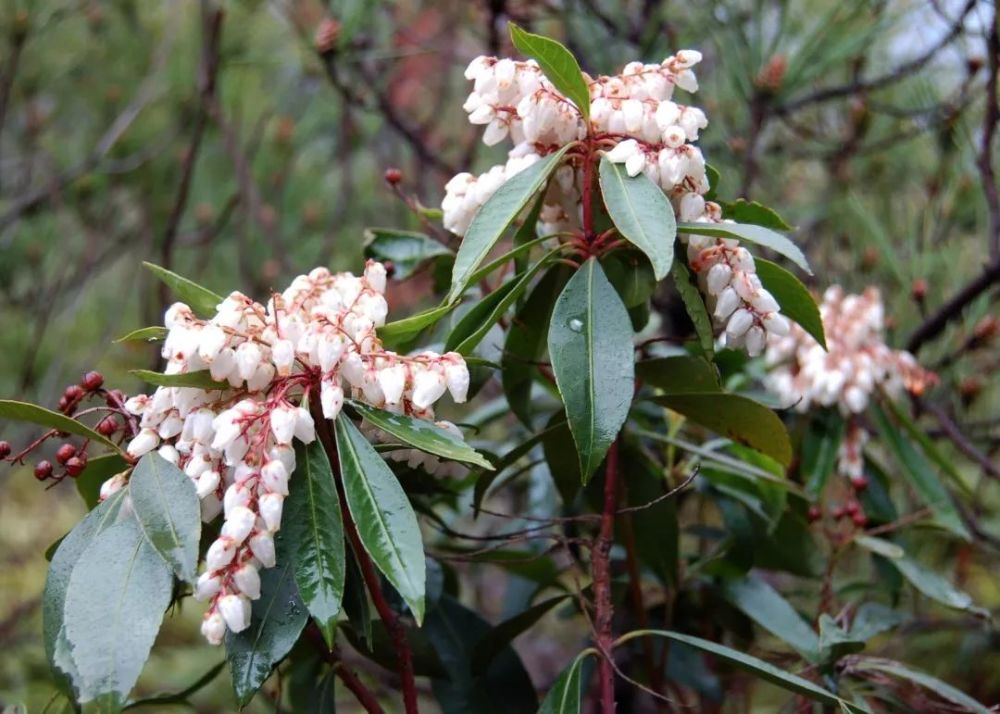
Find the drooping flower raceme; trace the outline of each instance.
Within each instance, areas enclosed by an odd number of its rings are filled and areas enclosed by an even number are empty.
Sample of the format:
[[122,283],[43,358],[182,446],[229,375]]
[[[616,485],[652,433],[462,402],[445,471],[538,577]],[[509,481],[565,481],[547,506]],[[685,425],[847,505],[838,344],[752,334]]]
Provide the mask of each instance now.
[[[703,198],[709,187],[703,154],[694,144],[708,120],[701,109],[672,101],[675,87],[693,93],[699,88],[692,68],[702,59],[697,51],[681,51],[658,64],[628,63],[620,75],[587,78],[590,92],[590,132],[611,162],[624,164],[628,175],[646,174],[668,196],[680,221],[722,223],[721,206]],[[464,107],[472,124],[485,125],[483,141],[491,146],[509,137],[514,145],[505,164],[495,166],[478,176],[462,172],[449,181],[442,205],[445,228],[463,236],[477,211],[503,183],[544,156],[588,135],[588,126],[578,109],[547,80],[536,62],[478,56],[467,68],[466,77],[475,83]],[[695,272],[726,343],[758,355],[764,348],[768,334],[786,335],[790,324],[779,312],[777,303],[758,280],[753,257],[736,240],[680,234],[687,247],[689,264]],[[582,169],[575,163],[557,169],[547,191],[540,216],[541,229],[546,233],[579,230],[581,224]]]
[[[125,407],[140,418],[140,430],[127,447],[135,459],[155,450],[194,481],[205,522],[225,513],[220,535],[207,551],[205,570],[196,584],[195,598],[211,602],[201,629],[210,642],[220,644],[227,629],[238,632],[249,626],[250,601],[260,597],[259,569],[275,566],[274,536],[281,524],[283,505],[295,467],[294,439],[308,444],[315,439],[315,424],[309,401],[317,401],[323,418],[336,419],[347,395],[391,412],[434,420],[433,404],[448,391],[457,403],[466,399],[470,376],[461,354],[425,352],[407,356],[384,350],[375,330],[384,324],[389,309],[385,299],[386,273],[383,265],[370,260],[362,277],[320,268],[296,278],[282,294],[274,294],[265,306],[235,291],[219,304],[214,317],[199,320],[188,306],[177,302],[166,312],[165,325],[169,331],[162,350],[168,375],[207,371],[223,388],[159,387],[153,394],[131,397]],[[102,499],[121,488],[125,482],[119,475],[103,484]],[[461,437],[452,423],[438,423]]]
[[[911,353],[892,349],[884,343],[884,309],[879,290],[869,287],[861,295],[846,294],[840,286],[832,286],[826,290],[820,309],[827,345],[827,351],[798,325],[793,325],[787,336],[770,339],[764,359],[772,367],[765,380],[766,387],[777,396],[784,406],[805,412],[816,406],[836,407],[846,418],[866,410],[873,393],[880,389],[892,398],[905,390],[919,395],[938,378],[921,367]],[[849,477],[860,477],[863,466],[862,451],[868,435],[859,424],[851,422],[842,444],[839,456],[840,472]]]

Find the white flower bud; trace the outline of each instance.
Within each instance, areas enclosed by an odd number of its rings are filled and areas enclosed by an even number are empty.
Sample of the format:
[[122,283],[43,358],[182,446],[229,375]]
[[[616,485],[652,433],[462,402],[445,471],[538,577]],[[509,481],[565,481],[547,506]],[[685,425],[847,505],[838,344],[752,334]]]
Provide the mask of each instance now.
[[261,481],[264,488],[270,493],[276,493],[284,496],[288,496],[288,485],[289,475],[282,462],[278,460],[270,460],[261,470]]
[[236,633],[243,631],[249,626],[251,610],[250,601],[244,597],[230,594],[222,597],[218,603],[218,609],[228,629]]
[[284,465],[286,470],[289,474],[294,473],[296,464],[294,449],[288,445],[276,445],[269,450],[268,455],[270,459],[281,461]]
[[446,389],[445,377],[434,369],[426,369],[416,373],[413,380],[413,391],[411,400],[418,409],[427,409],[443,395]]
[[256,521],[256,514],[248,508],[243,506],[238,506],[233,508],[226,513],[226,519],[221,530],[221,537],[226,538],[232,541],[236,544],[242,543],[248,536],[252,530]]
[[267,493],[260,497],[258,503],[258,509],[267,529],[271,531],[277,531],[280,527],[282,515],[284,496],[279,493]]
[[377,376],[378,382],[384,397],[385,402],[389,404],[398,404],[402,398],[403,391],[405,386],[406,376],[406,367],[402,364],[394,364],[378,371]]
[[201,626],[201,633],[208,643],[214,646],[220,645],[223,641],[226,630],[226,625],[221,615],[217,612],[206,613]]
[[223,506],[222,501],[218,496],[213,493],[203,498],[200,503],[201,520],[205,523],[213,521],[222,511]]
[[196,483],[196,490],[199,498],[204,498],[210,494],[215,492],[221,481],[219,472],[214,470],[207,470],[198,476]]
[[445,379],[448,390],[456,403],[464,403],[467,398],[470,381],[470,377],[467,365],[462,357],[456,353],[449,353],[444,356],[453,358],[445,364]]
[[740,338],[744,336],[753,324],[753,313],[744,308],[740,308],[733,313],[728,322],[726,328],[726,334],[728,338],[733,339]]
[[234,350],[228,347],[221,350],[209,364],[209,371],[213,380],[219,382],[227,381],[236,370],[236,355]]
[[275,374],[275,368],[269,363],[261,361],[251,378],[247,382],[247,388],[251,391],[255,392],[262,391],[269,386],[273,379]]
[[173,465],[177,465],[180,458],[180,455],[175,447],[168,444],[164,444],[157,450],[157,454]]
[[709,270],[706,277],[706,284],[710,295],[717,295],[723,291],[730,283],[732,278],[732,270],[728,264],[720,262],[712,266]]
[[746,349],[749,356],[754,357],[760,354],[763,350],[766,343],[766,333],[764,329],[758,325],[754,325],[746,332],[745,343]]
[[383,264],[375,261],[369,260],[366,264],[364,275],[366,281],[371,289],[381,294],[385,292],[387,279],[387,273]]
[[221,587],[221,578],[212,571],[206,571],[200,575],[197,581],[193,595],[194,599],[200,601],[206,601],[210,599],[220,591]]
[[213,323],[209,323],[201,330],[199,335],[198,354],[205,361],[211,363],[218,355],[222,349],[226,346],[227,336],[221,327]]
[[148,428],[143,428],[130,442],[127,448],[127,452],[134,458],[139,458],[152,451],[159,444],[160,438],[155,430]]
[[100,500],[103,501],[119,491],[127,484],[127,472],[123,472],[113,476],[105,481],[102,485],[100,491]]
[[214,571],[222,569],[232,561],[235,554],[236,544],[231,539],[224,537],[220,537],[213,542],[206,554],[206,566],[209,571]]
[[789,334],[790,326],[788,320],[783,316],[776,312],[772,312],[763,316],[762,321],[768,333],[780,336],[784,336]]
[[729,318],[742,302],[733,287],[727,287],[718,296],[714,313],[715,318],[720,322]]
[[780,307],[774,297],[765,289],[761,288],[754,297],[750,301],[755,310],[761,313],[770,313],[779,311]]
[[306,444],[308,444],[315,440],[315,427],[313,419],[309,412],[304,407],[298,407],[295,414],[294,437]]
[[629,139],[619,143],[609,151],[605,155],[608,160],[613,163],[624,163],[632,156],[640,151],[638,143],[633,139]]
[[323,416],[327,419],[332,420],[336,418],[340,412],[344,402],[344,392],[341,386],[330,380],[324,379],[321,383],[321,389],[320,393]]
[[863,390],[856,386],[850,386],[844,392],[844,403],[852,413],[861,413],[866,408],[868,400],[868,396]]
[[276,561],[273,537],[268,532],[259,532],[250,538],[249,545],[253,554],[260,562],[264,568],[269,568],[274,566]]
[[241,380],[248,380],[253,376],[259,365],[262,357],[260,348],[253,342],[248,341],[239,345],[236,350],[236,359],[237,371]]
[[276,369],[279,376],[287,376],[291,371],[295,358],[295,350],[292,341],[288,339],[282,339],[276,341],[271,348],[272,361]]
[[261,585],[259,574],[257,568],[250,563],[245,563],[233,573],[233,580],[237,588],[247,597],[251,600],[255,600],[259,598]]
[[295,433],[297,417],[297,409],[289,404],[280,404],[271,411],[270,416],[270,425],[276,441],[280,444],[290,444]]
[[226,489],[223,500],[225,513],[228,515],[234,509],[238,507],[246,507],[249,503],[252,495],[249,488],[242,482],[235,482]]

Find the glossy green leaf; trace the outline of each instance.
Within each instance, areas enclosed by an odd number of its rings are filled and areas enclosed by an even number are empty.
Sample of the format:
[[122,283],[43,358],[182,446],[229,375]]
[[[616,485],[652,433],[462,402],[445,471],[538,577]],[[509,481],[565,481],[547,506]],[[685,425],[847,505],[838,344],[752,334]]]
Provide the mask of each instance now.
[[501,653],[515,638],[533,626],[554,607],[569,598],[570,594],[563,594],[549,598],[530,607],[518,614],[500,623],[477,641],[472,650],[471,667],[472,673],[476,675],[484,673],[497,655]]
[[183,472],[154,451],[142,457],[133,471],[128,485],[136,518],[146,538],[179,578],[192,584],[195,580],[202,520],[199,500],[192,480]]
[[668,393],[721,392],[717,370],[712,363],[701,357],[687,356],[682,355],[645,360],[636,364],[636,374],[643,383]]
[[417,336],[425,329],[436,323],[453,310],[456,304],[441,305],[402,319],[389,323],[378,329],[379,338],[385,343],[394,345],[403,344],[411,340]]
[[472,275],[520,212],[543,186],[551,174],[560,163],[571,143],[519,172],[505,182],[475,214],[457,253],[452,278],[452,283],[447,302],[452,303],[466,290]]
[[134,330],[115,340],[116,343],[133,342],[152,342],[161,341],[165,339],[169,331],[166,327],[158,326],[151,326]]
[[669,273],[673,257],[673,246],[677,231],[676,220],[672,206],[660,187],[656,185],[642,172],[632,178],[627,174],[624,164],[615,164],[603,156],[600,161],[599,180],[604,202],[613,223],[623,237],[642,251],[649,259],[657,280],[662,280]]
[[799,247],[788,238],[768,228],[758,225],[735,223],[697,223],[686,222],[677,224],[679,233],[703,235],[720,238],[734,238],[757,244],[771,249],[788,258],[808,274],[812,274],[807,260]]
[[[517,263],[526,261],[532,249],[549,241],[553,241],[553,236],[542,236],[529,239],[518,243],[518,236],[521,232],[520,228],[514,238],[515,248],[484,264],[473,273],[468,280],[468,285],[474,285],[501,267],[513,261]],[[539,193],[538,199],[543,199],[545,194]]]
[[980,617],[989,618],[989,612],[976,606],[971,596],[953,586],[946,578],[931,570],[909,557],[905,556],[887,559],[919,592],[937,602],[951,608],[966,611]]
[[455,255],[450,249],[423,233],[389,228],[367,228],[364,232],[364,256],[383,262],[391,260],[394,270],[393,279],[403,280],[409,277],[423,266],[434,260]]
[[845,429],[846,423],[842,416],[834,410],[828,410],[813,416],[808,425],[802,441],[800,471],[810,498],[815,499],[821,495],[830,476],[834,470]]
[[75,480],[77,490],[89,510],[96,507],[100,499],[100,488],[107,479],[130,468],[129,463],[118,453],[110,453],[89,458],[85,469]]
[[369,422],[409,445],[421,450],[447,459],[471,464],[487,469],[493,468],[489,461],[460,438],[426,420],[393,413],[373,407],[363,402],[351,400],[347,403]]
[[[523,220],[513,236],[512,243],[514,249],[511,253],[515,267],[515,273],[522,273],[528,266],[529,252],[522,249],[527,245],[542,241],[538,235],[538,223],[545,200],[545,192],[540,192]],[[475,283],[475,279],[469,282]]]
[[949,493],[922,453],[913,444],[909,439],[898,430],[881,408],[877,406],[872,410],[885,442],[892,451],[901,469],[902,474],[934,514],[934,522],[967,542],[971,537]]
[[764,581],[754,577],[746,577],[741,579],[727,582],[723,587],[723,594],[727,600],[762,627],[797,650],[809,660],[816,661],[819,656],[819,642],[815,632],[780,594]]
[[576,657],[573,661],[559,676],[552,685],[541,703],[538,714],[580,714],[583,696],[582,683],[582,666],[586,658],[592,652],[586,651]]
[[544,274],[532,290],[523,305],[515,314],[508,328],[501,363],[501,377],[503,390],[511,410],[519,420],[529,428],[533,427],[533,404],[531,398],[532,385],[538,372],[537,364],[544,356],[547,346],[547,335],[550,318],[557,298],[569,277],[567,266],[557,265]]
[[277,566],[260,571],[261,597],[253,602],[250,626],[239,633],[227,632],[225,642],[227,659],[229,663],[234,693],[240,708],[246,706],[277,664],[283,660],[298,639],[308,619],[308,613],[298,593],[293,571],[294,567],[290,551],[291,543],[280,531],[275,540]]
[[818,307],[812,295],[805,286],[793,273],[770,261],[757,257],[755,261],[758,275],[763,285],[775,298],[781,309],[781,313],[797,323],[826,350],[826,345],[824,328]]
[[209,369],[180,374],[168,374],[142,369],[130,370],[129,372],[144,382],[158,386],[171,387],[187,387],[208,390],[225,390],[231,388],[227,382],[217,382],[212,379]]
[[293,573],[300,597],[322,633],[328,645],[332,648],[338,616],[342,607],[346,568],[345,542],[340,503],[331,466],[321,443],[317,440],[308,445],[295,441],[296,461],[295,472],[289,482],[289,493],[283,505],[282,534],[292,561]]
[[696,637],[666,630],[640,630],[629,633],[618,640],[619,643],[641,636],[654,636],[663,637],[702,651],[789,691],[805,696],[821,703],[836,706],[844,701],[817,684],[779,668],[765,661],[711,641]]
[[343,609],[348,621],[362,643],[370,649],[373,636],[372,629],[373,615],[362,573],[353,549],[349,547],[346,550],[346,572],[343,602]]
[[449,335],[445,345],[445,351],[455,351],[463,355],[469,355],[478,345],[490,330],[504,315],[520,296],[524,293],[539,270],[548,265],[550,259],[562,248],[556,248],[520,275],[512,278],[475,304],[462,318]]
[[890,541],[861,533],[852,537],[852,541],[862,547],[885,558],[893,559],[905,557],[905,553],[904,549],[898,545]]
[[110,447],[116,451],[120,451],[117,445],[97,432],[82,423],[57,412],[32,404],[10,400],[0,400],[0,418],[16,421],[28,422],[71,434],[78,435]]
[[708,312],[700,291],[695,283],[687,266],[680,260],[674,260],[672,264],[672,272],[675,286],[679,293],[686,310],[693,324],[702,352],[709,356],[714,354],[714,335],[711,317]]
[[143,262],[144,266],[172,290],[174,294],[197,314],[208,317],[215,315],[218,306],[225,298],[171,271],[149,262]]
[[545,76],[560,93],[574,103],[581,113],[585,121],[589,120],[590,108],[590,95],[588,86],[576,59],[570,51],[560,43],[547,37],[530,33],[511,23],[510,28],[511,39],[515,48],[524,55],[537,61]]
[[993,710],[985,706],[954,687],[937,678],[920,671],[912,669],[907,665],[889,659],[864,657],[857,659],[851,663],[851,672],[875,672],[906,680],[930,690],[938,697],[946,700],[968,711],[980,714],[990,714]]
[[793,230],[792,226],[788,225],[776,211],[756,201],[751,201],[741,198],[731,202],[722,202],[723,218],[744,224],[752,224],[779,231],[788,231]]
[[724,393],[691,393],[687,394],[673,394],[654,397],[652,401],[682,414],[691,420],[721,435],[751,447],[773,458],[783,465],[788,467],[792,458],[791,444],[785,426],[774,412],[759,403],[740,395]]
[[90,511],[59,543],[51,559],[42,597],[42,631],[46,655],[58,686],[64,693],[71,693],[71,680],[76,678],[76,668],[71,658],[64,625],[64,611],[67,591],[72,573],[83,553],[96,536],[116,523],[121,512],[121,506],[127,493],[124,489],[113,495]]
[[69,579],[64,608],[64,627],[70,655],[75,666],[74,683],[81,702],[95,702],[101,711],[116,711],[120,708],[137,680],[151,649],[172,596],[172,569],[150,545],[134,519],[126,519],[101,531],[83,550]]
[[657,280],[649,261],[641,252],[620,250],[602,257],[600,262],[609,281],[615,288],[627,308],[632,309],[646,304],[657,287]]
[[665,477],[665,470],[640,445],[629,440],[624,440],[620,454],[620,462],[623,475],[628,473],[626,494],[628,507],[638,509],[620,516],[616,529],[625,534],[630,526],[634,537],[636,554],[640,562],[654,574],[667,588],[676,585],[678,577],[679,547],[680,535],[677,514],[677,501],[673,498],[661,499],[670,486]]
[[582,477],[585,483],[597,468],[625,422],[632,401],[634,382],[633,334],[626,309],[597,261],[591,258],[577,271],[567,284],[555,304],[548,333],[548,347],[554,375],[567,412],[567,419],[577,447]]
[[382,458],[349,419],[343,414],[335,420],[335,433],[346,500],[363,545],[375,564],[406,602],[418,624],[423,620],[426,576],[422,538],[416,516],[406,495],[395,476]]

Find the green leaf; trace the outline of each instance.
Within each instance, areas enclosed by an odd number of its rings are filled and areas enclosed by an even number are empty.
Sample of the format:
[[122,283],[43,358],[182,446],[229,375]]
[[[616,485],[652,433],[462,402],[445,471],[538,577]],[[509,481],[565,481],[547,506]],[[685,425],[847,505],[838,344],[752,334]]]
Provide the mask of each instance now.
[[100,499],[100,488],[107,479],[130,468],[129,464],[119,453],[110,453],[90,458],[83,472],[75,479],[77,491],[83,499],[88,509],[96,507]]
[[708,178],[710,187],[708,192],[704,196],[705,200],[710,201],[717,201],[718,190],[721,180],[721,174],[715,167],[707,163],[705,166],[706,177]]
[[979,714],[990,714],[992,710],[955,688],[939,679],[920,671],[912,669],[908,665],[888,659],[864,657],[852,661],[850,669],[851,673],[867,671],[877,672],[889,675],[912,682],[929,690],[937,696],[969,711]]
[[364,232],[364,256],[384,262],[391,261],[394,268],[394,278],[400,280],[406,279],[430,261],[454,255],[453,251],[423,233],[387,228],[367,228]]
[[945,578],[937,573],[930,570],[911,558],[905,556],[887,559],[918,591],[935,601],[948,607],[969,612],[979,617],[989,618],[989,612],[974,605],[972,597],[963,591],[957,589]]
[[466,289],[474,272],[523,208],[542,187],[572,144],[567,145],[519,172],[505,182],[475,214],[458,250],[453,271],[451,288],[447,298],[447,303],[453,303]]
[[784,425],[775,413],[766,407],[746,397],[725,393],[691,393],[687,394],[673,394],[654,397],[652,401],[682,414],[697,423],[719,434],[751,447],[773,458],[783,465],[788,467],[792,458],[791,444]]
[[166,374],[144,369],[129,370],[135,376],[144,382],[158,386],[171,387],[186,387],[207,390],[227,390],[231,386],[226,382],[217,382],[212,379],[209,369],[180,374]]
[[460,438],[426,420],[392,413],[358,401],[349,400],[348,404],[369,422],[413,447],[446,459],[472,464],[487,469],[493,468],[489,461]]
[[604,202],[613,223],[623,237],[642,251],[649,259],[657,280],[662,280],[669,273],[673,257],[673,246],[677,231],[676,220],[672,206],[660,187],[656,186],[645,174],[641,173],[634,177],[628,176],[624,164],[615,164],[603,156],[600,161],[599,180]]
[[[517,252],[527,245],[545,240],[545,236],[539,239],[538,234],[538,223],[545,199],[545,193],[541,191],[512,238],[514,249],[511,253],[515,266],[515,273],[521,273],[527,268],[528,256],[528,251]],[[475,279],[469,282],[474,283]]]
[[504,392],[511,410],[526,427],[533,428],[533,404],[531,398],[531,390],[538,368],[536,363],[542,360],[547,346],[547,332],[551,314],[557,298],[569,277],[569,269],[563,265],[557,265],[545,273],[530,293],[523,305],[515,314],[509,326],[501,360],[501,379]]
[[801,473],[805,482],[806,491],[813,501],[821,495],[830,476],[833,472],[847,422],[835,410],[828,410],[820,413],[810,420],[802,442],[801,453]]
[[[532,451],[555,427],[549,427],[533,434],[499,458],[495,459],[489,470],[483,471],[477,478],[474,489],[473,506],[475,515],[478,516],[482,502],[492,484],[507,468],[516,463],[523,457]],[[560,422],[557,426],[563,427],[565,422]]]
[[74,682],[81,702],[97,701],[101,711],[118,711],[137,680],[151,649],[172,596],[172,576],[170,567],[149,544],[135,519],[128,519],[102,530],[83,550],[69,579],[64,609],[64,622],[66,638],[75,668]]
[[893,559],[901,558],[905,556],[905,552],[903,548],[896,544],[890,541],[861,533],[852,537],[852,541],[870,551],[885,558]]
[[472,650],[471,669],[474,676],[484,673],[497,655],[501,653],[518,636],[533,626],[554,607],[569,598],[570,594],[562,594],[545,600],[530,607],[494,627],[476,642]]
[[457,303],[453,304],[441,305],[424,311],[403,319],[391,322],[378,329],[379,338],[386,344],[398,345],[403,344],[413,339],[428,327],[436,323],[454,309]]
[[732,223],[697,223],[686,222],[678,224],[678,232],[683,233],[725,238],[734,238],[754,243],[769,248],[791,260],[808,274],[812,272],[804,255],[799,247],[789,239],[765,227],[750,224]]
[[708,640],[671,631],[661,630],[637,630],[618,639],[619,644],[635,637],[649,635],[663,637],[689,646],[712,655],[738,668],[751,673],[784,689],[805,696],[822,703],[836,706],[843,701],[829,691],[810,681],[781,669],[763,660]]
[[33,404],[10,400],[0,400],[0,418],[37,424],[49,428],[83,437],[110,447],[116,451],[120,451],[119,447],[108,439],[80,422],[61,414]]
[[906,619],[898,612],[876,602],[866,602],[858,608],[852,620],[849,635],[854,638],[864,642],[881,633],[893,629]]
[[114,342],[119,343],[138,341],[143,342],[152,342],[161,341],[165,339],[169,331],[166,327],[158,326],[151,326],[134,330],[119,338]]
[[578,655],[573,661],[559,676],[552,685],[542,702],[537,714],[580,714],[582,701],[582,665],[591,651],[587,650]]
[[967,541],[971,541],[971,536],[964,524],[950,495],[945,487],[922,454],[909,439],[899,432],[880,407],[876,405],[872,411],[886,443],[894,454],[904,476],[921,498],[930,508],[934,515],[934,521],[943,528]]
[[234,692],[240,708],[246,706],[269,676],[272,670],[291,650],[305,626],[308,616],[295,584],[293,560],[290,552],[291,544],[283,533],[279,533],[275,540],[277,566],[260,571],[261,597],[252,604],[251,621],[249,627],[239,633],[227,632],[225,643]]
[[293,573],[301,599],[316,622],[329,647],[333,646],[337,620],[342,607],[346,567],[345,541],[340,503],[331,466],[321,443],[317,440],[308,445],[295,441],[296,469],[289,483],[289,494],[285,502],[282,533],[292,560]]
[[632,309],[644,305],[651,297],[657,286],[657,281],[649,260],[638,251],[628,251],[620,250],[600,258],[600,262],[609,281],[615,288],[627,309]]
[[880,404],[892,413],[896,420],[929,458],[935,462],[938,466],[966,496],[973,497],[973,491],[956,467],[955,461],[948,458],[942,453],[926,432],[917,425],[902,406],[893,400],[886,398]]
[[673,356],[642,361],[636,364],[636,374],[643,383],[668,393],[721,392],[717,370],[712,363],[702,357],[684,356]]
[[822,613],[819,618],[819,627],[820,631],[819,646],[822,661],[830,663],[835,662],[845,655],[860,652],[866,647],[864,641],[843,630],[829,614]]
[[175,295],[189,306],[195,313],[206,317],[215,315],[218,305],[224,301],[223,297],[171,271],[149,262],[143,262],[143,265],[172,290]]
[[537,61],[545,76],[560,93],[574,103],[582,115],[585,121],[589,121],[590,105],[590,95],[588,86],[576,59],[570,51],[560,43],[547,37],[527,32],[510,22],[510,32],[513,45],[520,53]]
[[699,289],[693,281],[691,274],[687,266],[680,260],[674,260],[672,264],[672,273],[675,285],[681,297],[682,301],[695,329],[701,349],[710,358],[714,352],[714,335],[712,322]]
[[96,536],[117,522],[127,492],[123,490],[111,496],[87,514],[59,543],[51,559],[42,597],[42,628],[46,655],[58,687],[65,693],[71,693],[71,680],[76,678],[76,668],[71,658],[65,633],[64,612],[67,591],[72,573],[81,556]]
[[128,710],[140,708],[147,706],[160,706],[174,704],[187,704],[189,697],[202,689],[212,682],[225,667],[226,661],[221,661],[187,687],[178,692],[155,695],[130,702],[123,710]]
[[455,351],[463,355],[469,355],[492,328],[523,293],[539,270],[548,265],[551,258],[563,248],[557,247],[520,275],[515,276],[474,305],[462,318],[449,335],[445,345],[445,351]]
[[[528,258],[532,249],[548,241],[552,241],[555,236],[549,235],[534,238],[518,243],[518,237],[524,227],[523,224],[513,238],[515,246],[512,250],[481,266],[469,277],[467,284],[472,285],[480,281],[499,268],[512,261],[516,262]],[[539,193],[538,200],[544,199],[544,193]]]
[[793,230],[792,226],[788,225],[774,210],[756,201],[748,201],[741,198],[731,202],[721,202],[723,218],[744,224],[753,224],[774,230],[785,231]]
[[423,620],[426,574],[422,538],[416,516],[406,495],[392,471],[350,420],[343,414],[335,420],[336,439],[345,494],[350,512],[357,526],[360,540],[378,568],[386,577],[407,604],[418,624]]
[[800,652],[803,656],[812,661],[818,661],[820,645],[817,636],[813,630],[784,598],[768,584],[758,578],[746,577],[739,580],[730,581],[724,584],[723,593],[726,599],[759,625]]
[[782,314],[795,321],[825,349],[826,345],[824,328],[818,307],[811,294],[802,282],[793,274],[777,264],[762,258],[755,258],[757,273],[763,285],[773,296],[781,308]]
[[201,531],[201,518],[200,503],[193,481],[181,470],[154,452],[142,457],[133,471],[128,485],[136,518],[146,538],[163,559],[168,563],[179,578],[189,583],[195,580]]
[[596,259],[590,258],[572,277],[557,300],[553,310],[548,336],[548,347],[554,375],[567,412],[567,419],[577,447],[583,481],[587,481],[600,464],[628,416],[634,389],[634,367],[633,334],[626,309]]

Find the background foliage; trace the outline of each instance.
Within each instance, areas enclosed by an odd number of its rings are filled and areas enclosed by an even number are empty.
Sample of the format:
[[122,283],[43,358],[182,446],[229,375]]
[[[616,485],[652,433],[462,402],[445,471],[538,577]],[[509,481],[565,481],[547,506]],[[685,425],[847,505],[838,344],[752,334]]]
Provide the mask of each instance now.
[[[990,102],[988,33],[996,15],[992,2],[724,1],[700,3],[569,0],[562,2],[450,1],[374,3],[363,0],[227,2],[222,27],[212,27],[197,2],[5,0],[0,28],[0,345],[0,394],[51,404],[86,368],[97,367],[115,384],[139,388],[125,369],[157,358],[145,345],[111,345],[113,337],[158,320],[169,295],[136,268],[151,259],[220,292],[234,285],[257,295],[313,265],[358,266],[367,225],[420,225],[381,179],[386,167],[400,167],[403,191],[434,207],[448,178],[459,170],[491,163],[460,108],[466,89],[460,72],[477,53],[510,53],[505,28],[510,19],[563,39],[590,71],[615,71],[630,59],[658,60],[680,47],[702,50],[700,100],[712,122],[700,145],[723,176],[722,195],[749,197],[780,208],[817,272],[816,285],[881,286],[893,325],[890,342],[903,347],[921,323],[997,258],[998,228],[991,225],[980,150]],[[1000,603],[996,580],[998,389],[991,375],[996,369],[996,289],[984,293],[919,351],[922,362],[939,370],[942,383],[918,417],[927,434],[945,437],[956,425],[993,464],[992,468],[961,457],[961,446],[943,438],[943,448],[977,496],[971,515],[979,530],[973,543],[956,545],[918,534],[910,547],[992,610]],[[85,510],[70,487],[44,493],[27,470],[3,470],[0,505],[0,698],[41,711],[52,693],[40,640],[39,600],[46,564],[41,555]],[[914,662],[989,704],[1000,698],[996,636],[976,618],[920,605],[903,638],[886,638],[879,652]],[[222,657],[199,640],[197,608],[187,608],[163,633],[140,683],[143,693],[183,688]],[[528,582],[489,567],[462,570],[466,599],[495,622],[519,610]],[[538,632],[516,643],[536,686],[547,687],[578,644],[562,635],[556,607]],[[427,275],[394,286],[389,304],[408,313],[430,302]],[[224,676],[194,697],[203,712],[234,707]],[[860,562],[839,566],[844,587],[869,575]],[[529,508],[544,509],[546,496],[536,489],[520,495]],[[657,300],[669,325],[678,303],[668,295]],[[272,711],[267,697],[257,697],[249,711]],[[4,439],[24,437],[14,425],[2,425]],[[759,651],[782,650],[764,633]],[[753,701],[768,708],[766,687]]]

